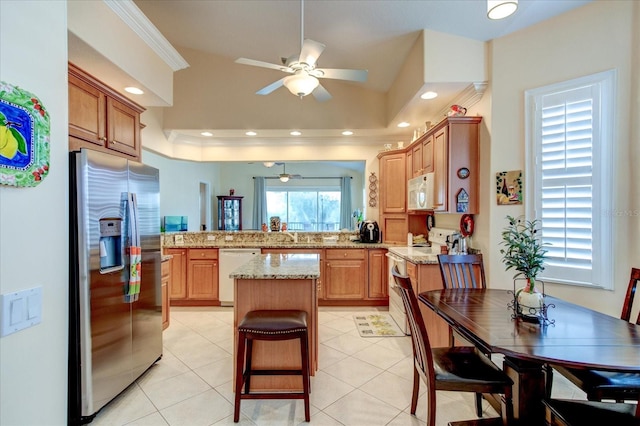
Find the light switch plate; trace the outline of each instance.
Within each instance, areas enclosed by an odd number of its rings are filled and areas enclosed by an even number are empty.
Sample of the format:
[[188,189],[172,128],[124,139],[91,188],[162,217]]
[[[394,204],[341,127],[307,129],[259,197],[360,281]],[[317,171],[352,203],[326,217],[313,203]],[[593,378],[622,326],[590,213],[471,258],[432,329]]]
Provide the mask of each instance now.
[[1,304],[2,310],[0,320],[0,338],[40,323],[42,318],[42,286],[29,289],[5,294],[1,296]]

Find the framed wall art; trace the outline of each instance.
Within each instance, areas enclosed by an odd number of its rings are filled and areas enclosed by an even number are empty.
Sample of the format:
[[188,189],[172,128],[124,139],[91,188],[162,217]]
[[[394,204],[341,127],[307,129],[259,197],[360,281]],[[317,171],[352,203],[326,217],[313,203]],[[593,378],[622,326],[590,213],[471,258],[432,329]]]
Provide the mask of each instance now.
[[523,204],[523,189],[522,170],[517,170],[515,171],[505,171],[496,173],[496,199],[498,205],[508,205]]
[[32,187],[37,185],[48,175],[49,169],[50,147],[50,130],[49,115],[37,96],[16,86],[0,81],[0,184],[19,187]]

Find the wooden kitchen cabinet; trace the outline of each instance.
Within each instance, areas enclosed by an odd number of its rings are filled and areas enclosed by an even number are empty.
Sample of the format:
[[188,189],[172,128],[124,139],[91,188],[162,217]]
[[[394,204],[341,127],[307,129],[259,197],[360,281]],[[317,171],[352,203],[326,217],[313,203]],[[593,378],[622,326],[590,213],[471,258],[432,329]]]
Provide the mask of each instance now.
[[422,159],[423,173],[425,174],[434,172],[434,134],[429,134],[424,140],[422,144],[422,149],[423,161]]
[[140,162],[141,136],[140,115],[145,109],[120,94],[97,79],[93,77],[69,62],[68,67],[68,92],[69,150],[74,151],[83,148],[88,148],[135,160]]
[[162,324],[163,330],[167,328],[170,324],[170,292],[171,284],[170,280],[171,276],[171,263],[169,259],[164,259],[161,264],[161,283],[162,305]]
[[411,165],[411,177],[416,177],[421,175],[425,173],[424,169],[423,158],[424,160],[423,153],[423,143],[416,143],[411,146],[411,158],[412,156]]
[[169,260],[170,266],[170,278],[169,278],[171,285],[169,289],[170,304],[174,305],[174,300],[187,299],[187,253],[188,249],[184,248],[165,248],[164,253],[173,257]]
[[189,251],[189,256],[187,278],[187,296],[190,302],[196,302],[201,305],[219,305],[218,249],[212,249],[208,248],[200,249],[195,249],[191,248]]
[[406,213],[407,182],[406,178],[407,174],[406,169],[406,156],[404,152],[388,153],[385,152],[379,155],[379,168],[380,178],[379,182],[380,190],[380,210],[382,214]]
[[388,278],[388,264],[386,256],[387,250],[385,249],[370,249],[368,252],[368,274],[367,299],[383,299],[388,301],[388,291],[389,287]]
[[436,125],[429,134],[433,134],[433,164],[435,176],[434,183],[434,211],[440,212],[477,214],[479,210],[479,126],[483,117],[448,117]]
[[362,300],[366,297],[367,271],[366,249],[332,249],[325,249],[325,254],[324,299],[329,300]]
[[171,260],[171,278],[170,297],[172,306],[219,306],[219,281],[218,248],[172,248],[165,249],[165,253],[173,256]]
[[[442,279],[438,263],[430,264],[417,264],[406,262],[407,274],[410,278],[416,296],[423,291],[442,289],[443,287]],[[422,303],[420,303],[420,309],[432,347],[445,347],[449,346],[449,327],[447,323],[432,310]]]

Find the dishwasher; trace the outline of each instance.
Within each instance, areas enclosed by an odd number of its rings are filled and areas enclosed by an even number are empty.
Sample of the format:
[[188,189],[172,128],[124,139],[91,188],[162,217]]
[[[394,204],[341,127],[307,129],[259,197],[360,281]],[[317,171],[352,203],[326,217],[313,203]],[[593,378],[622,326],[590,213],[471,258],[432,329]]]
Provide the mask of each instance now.
[[219,249],[219,295],[221,306],[233,306],[234,300],[234,279],[229,277],[229,274],[239,267],[245,264],[255,256],[261,254],[260,248],[254,249],[232,248],[234,249]]

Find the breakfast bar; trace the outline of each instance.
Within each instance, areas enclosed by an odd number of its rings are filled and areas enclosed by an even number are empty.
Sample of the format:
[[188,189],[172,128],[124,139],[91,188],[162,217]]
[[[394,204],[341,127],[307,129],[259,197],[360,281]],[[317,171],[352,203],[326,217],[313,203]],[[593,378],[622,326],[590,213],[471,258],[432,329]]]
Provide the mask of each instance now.
[[[317,254],[272,254],[258,255],[232,272],[229,276],[234,279],[235,304],[234,309],[234,361],[237,349],[238,324],[249,311],[260,310],[302,310],[307,312],[309,348],[309,360],[310,372],[313,376],[318,367],[318,308],[317,300],[320,271],[320,260]],[[293,341],[257,341],[253,350],[253,366],[257,369],[301,369],[299,345]],[[300,378],[287,376],[259,376],[251,380],[251,392],[267,391],[271,392],[299,390],[302,386]]]

